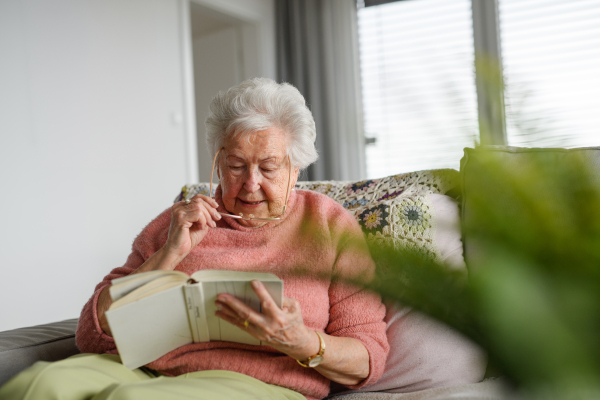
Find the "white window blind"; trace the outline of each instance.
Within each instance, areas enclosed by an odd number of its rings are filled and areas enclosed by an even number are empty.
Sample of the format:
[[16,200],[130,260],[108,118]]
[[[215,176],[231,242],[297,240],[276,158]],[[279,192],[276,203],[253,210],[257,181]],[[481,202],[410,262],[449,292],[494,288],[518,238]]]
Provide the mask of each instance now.
[[538,147],[575,147],[600,145],[600,0],[499,0],[500,29],[506,90],[505,95],[508,143],[515,146]]
[[474,75],[474,57],[470,0],[415,0],[398,2],[358,9],[364,114],[366,136],[375,138],[376,142],[367,146],[366,153],[368,178],[375,178],[398,173],[437,168],[458,168],[464,147],[472,147],[478,135],[477,105]]

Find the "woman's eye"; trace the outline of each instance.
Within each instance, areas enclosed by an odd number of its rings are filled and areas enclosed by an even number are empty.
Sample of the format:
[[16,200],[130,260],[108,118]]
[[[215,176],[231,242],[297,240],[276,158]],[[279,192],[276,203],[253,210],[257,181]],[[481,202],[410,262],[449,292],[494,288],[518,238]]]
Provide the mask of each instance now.
[[265,165],[261,166],[261,170],[265,172],[273,172],[278,170],[279,169],[278,166],[270,164]]
[[278,170],[275,168],[261,168],[262,173],[267,177],[271,178],[271,177],[275,176]]

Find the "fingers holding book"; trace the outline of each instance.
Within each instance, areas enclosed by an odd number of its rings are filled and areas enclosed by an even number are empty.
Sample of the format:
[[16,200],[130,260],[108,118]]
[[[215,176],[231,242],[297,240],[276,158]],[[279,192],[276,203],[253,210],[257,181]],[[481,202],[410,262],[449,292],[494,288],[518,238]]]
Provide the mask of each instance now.
[[247,332],[257,339],[268,344],[272,347],[296,359],[304,359],[313,354],[320,344],[315,342],[316,335],[304,325],[298,300],[283,297],[283,307],[279,308],[262,283],[258,281],[252,281],[252,287],[261,302],[262,313],[257,312],[230,294],[222,293],[217,296],[217,305],[219,309],[215,315]]

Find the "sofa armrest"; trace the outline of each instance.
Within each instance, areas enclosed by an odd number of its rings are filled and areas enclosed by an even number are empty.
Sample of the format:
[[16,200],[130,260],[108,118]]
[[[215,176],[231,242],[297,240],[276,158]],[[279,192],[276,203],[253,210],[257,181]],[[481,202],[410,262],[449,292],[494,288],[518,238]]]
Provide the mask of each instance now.
[[0,386],[21,371],[38,361],[54,361],[66,358],[80,352],[75,343],[75,335],[78,319],[69,319],[64,321],[0,332]]

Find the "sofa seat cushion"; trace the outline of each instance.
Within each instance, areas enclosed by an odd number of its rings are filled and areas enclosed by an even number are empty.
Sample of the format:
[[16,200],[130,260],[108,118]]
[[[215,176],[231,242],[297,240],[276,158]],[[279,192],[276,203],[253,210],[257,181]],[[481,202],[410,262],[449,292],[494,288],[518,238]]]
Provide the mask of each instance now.
[[386,393],[378,392],[348,393],[329,396],[327,400],[502,400],[514,398],[507,383],[501,379],[494,379],[481,382],[434,388],[407,393]]
[[0,387],[12,377],[37,361],[53,361],[60,360],[80,352],[75,343],[75,333],[78,319],[70,319],[63,321],[42,325],[0,332]]

